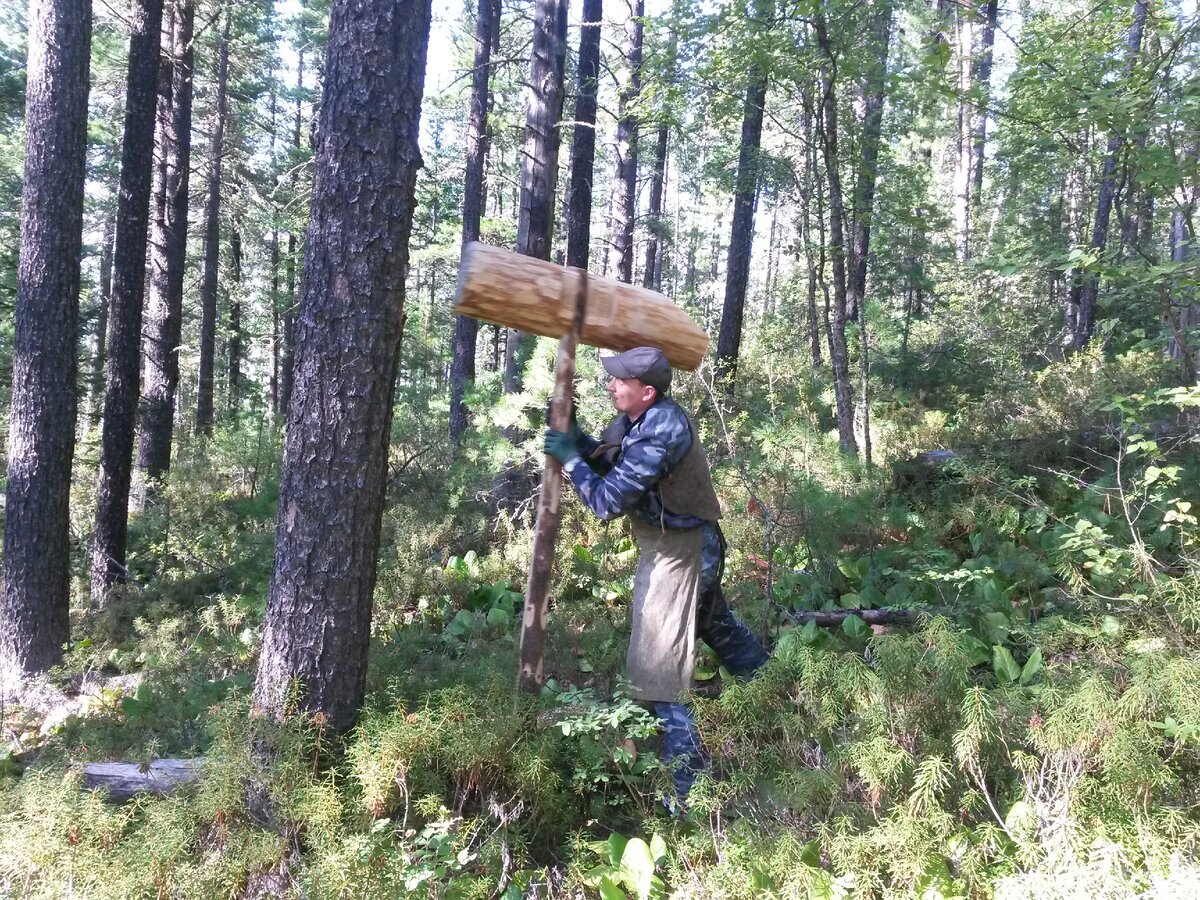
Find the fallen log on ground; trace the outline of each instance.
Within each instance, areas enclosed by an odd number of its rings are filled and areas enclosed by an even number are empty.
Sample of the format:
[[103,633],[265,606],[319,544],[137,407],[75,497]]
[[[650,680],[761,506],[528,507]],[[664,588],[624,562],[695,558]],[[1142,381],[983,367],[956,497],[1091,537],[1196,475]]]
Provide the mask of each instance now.
[[940,607],[849,609],[817,611],[794,611],[790,615],[798,623],[803,625],[811,621],[821,627],[840,627],[848,617],[855,616],[861,618],[867,625],[906,625],[915,624],[922,619],[937,616],[949,616],[953,614],[949,609]]
[[147,793],[162,796],[197,780],[204,762],[203,758],[187,759],[159,759],[146,763],[111,762],[107,763],[88,763],[83,765],[84,787],[88,789],[107,789],[109,802],[124,803],[141,793]]

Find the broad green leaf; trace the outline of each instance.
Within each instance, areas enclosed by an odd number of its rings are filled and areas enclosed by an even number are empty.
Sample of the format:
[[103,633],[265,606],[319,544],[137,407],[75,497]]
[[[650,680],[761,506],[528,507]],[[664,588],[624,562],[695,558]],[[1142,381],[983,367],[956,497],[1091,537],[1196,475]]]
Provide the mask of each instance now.
[[1019,680],[1021,685],[1028,685],[1032,680],[1043,669],[1043,658],[1040,648],[1035,648],[1022,669]]
[[619,866],[621,879],[626,886],[633,887],[639,900],[649,900],[655,871],[655,861],[649,846],[643,839],[636,837],[628,840],[622,854]]
[[993,669],[998,678],[1003,682],[1010,683],[1017,681],[1021,674],[1021,668],[1017,664],[1008,649],[998,644],[993,646]]
[[862,618],[856,615],[851,615],[842,621],[842,630],[848,637],[859,639],[864,639],[870,636],[871,632],[870,628]]

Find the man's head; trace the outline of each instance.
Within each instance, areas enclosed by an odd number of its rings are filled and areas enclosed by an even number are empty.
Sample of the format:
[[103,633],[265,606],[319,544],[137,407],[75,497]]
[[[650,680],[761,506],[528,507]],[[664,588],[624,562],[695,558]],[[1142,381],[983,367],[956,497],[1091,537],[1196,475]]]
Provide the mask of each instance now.
[[600,356],[605,371],[611,376],[608,385],[608,390],[616,409],[636,421],[644,411],[669,389],[672,376],[671,366],[663,352],[653,347],[639,347],[617,354]]

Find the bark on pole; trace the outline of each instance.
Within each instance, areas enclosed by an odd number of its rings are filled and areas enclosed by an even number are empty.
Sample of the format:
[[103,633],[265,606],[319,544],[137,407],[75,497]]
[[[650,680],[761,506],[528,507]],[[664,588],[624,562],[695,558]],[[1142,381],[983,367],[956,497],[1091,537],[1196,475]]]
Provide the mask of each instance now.
[[44,671],[61,661],[63,644],[69,639],[69,498],[76,418],[76,343],[87,133],[87,103],[92,15],[90,0],[32,0],[28,9],[29,41],[26,95],[26,129],[19,260],[17,274],[12,386],[3,552],[4,587],[0,603],[0,689],[8,676]]
[[[556,459],[547,454],[541,484],[531,564],[526,588],[517,677],[518,688],[537,693],[544,682],[544,651],[547,605],[547,591],[552,571],[556,542],[561,521],[562,467]],[[556,365],[556,380],[551,402],[550,423],[552,428],[565,433],[569,428],[571,407],[573,403],[576,351],[586,312],[588,279],[586,271],[579,269],[573,327],[559,342]]]
[[253,701],[256,711],[280,720],[296,710],[310,711],[332,729],[345,729],[355,722],[366,686],[367,656],[386,481],[388,449],[417,172],[421,162],[418,138],[430,17],[430,0],[362,0],[333,4],[314,171],[313,195],[296,330],[295,380],[289,409],[278,509],[274,566]]
[[97,490],[95,528],[91,551],[91,597],[94,604],[102,604],[113,585],[125,578],[125,569],[130,487],[140,375],[140,359],[151,182],[154,165],[154,135],[162,25],[163,0],[138,0],[133,4],[119,197],[118,202],[103,431]]

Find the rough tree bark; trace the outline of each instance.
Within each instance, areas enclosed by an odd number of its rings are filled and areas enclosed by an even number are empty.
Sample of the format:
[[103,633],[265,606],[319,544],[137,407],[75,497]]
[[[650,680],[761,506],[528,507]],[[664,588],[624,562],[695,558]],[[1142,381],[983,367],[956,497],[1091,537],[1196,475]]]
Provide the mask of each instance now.
[[835,93],[835,76],[837,61],[829,37],[823,8],[815,18],[814,27],[823,59],[821,79],[821,115],[819,133],[825,165],[829,199],[829,218],[830,222],[829,249],[833,273],[833,299],[829,327],[830,360],[834,375],[839,444],[843,452],[856,455],[858,451],[854,430],[854,411],[853,388],[850,380],[846,336],[847,308],[847,280],[843,226],[845,215],[841,179],[839,171],[837,105]]
[[[500,13],[498,0],[478,0],[476,16],[475,47],[467,137],[467,154],[462,215],[462,248],[479,239],[481,218],[486,195],[485,166],[489,145],[488,118],[490,69],[493,23]],[[477,348],[478,322],[472,316],[456,316],[451,371],[451,400],[449,430],[451,440],[457,443],[469,425],[469,410],[464,401],[465,392],[475,381],[475,360]]]
[[69,496],[76,421],[76,341],[86,153],[91,17],[91,0],[31,0],[28,10],[28,46],[25,123],[26,127],[20,246],[17,277],[3,556],[4,585],[0,608],[0,686],[12,675],[44,671],[61,661],[63,644],[69,639]]
[[94,604],[102,604],[112,586],[125,577],[129,498],[139,387],[141,339],[151,181],[154,168],[154,136],[163,7],[163,0],[135,0],[131,9],[131,32],[114,257],[114,281],[111,303],[104,417],[97,488],[95,528],[91,549],[91,597]]
[[217,82],[214,103],[206,200],[203,263],[200,290],[201,321],[200,326],[198,376],[195,422],[198,432],[211,433],[214,417],[214,379],[216,347],[217,301],[220,234],[220,198],[227,105],[229,42],[231,23],[231,11],[226,7],[218,58]]
[[639,124],[636,108],[641,92],[641,76],[644,36],[644,0],[627,0],[628,17],[625,24],[626,44],[623,54],[627,69],[624,82],[618,96],[617,126],[615,148],[615,169],[610,208],[612,213],[606,257],[610,251],[614,258],[615,278],[624,283],[633,283],[634,233],[636,214]]
[[602,0],[584,0],[578,56],[578,75],[570,163],[570,178],[567,194],[567,248],[566,265],[586,270],[589,265],[595,149],[595,134],[602,20]]
[[[1075,272],[1074,285],[1068,297],[1065,318],[1064,349],[1070,352],[1079,350],[1091,339],[1095,325],[1095,312],[1099,287],[1099,276],[1092,272]],[[1115,127],[1109,137],[1099,185],[1092,233],[1089,246],[1093,256],[1098,257],[1104,253],[1116,184],[1116,170],[1124,139],[1120,129]],[[1128,83],[1134,72],[1141,48],[1149,0],[1134,0],[1132,19],[1126,40],[1126,54],[1123,67],[1122,83]]]
[[160,134],[159,143],[163,164],[164,205],[161,220],[155,222],[151,253],[151,281],[146,320],[145,360],[138,465],[150,481],[163,478],[169,470],[179,369],[183,288],[185,271],[189,198],[194,55],[193,40],[194,0],[175,0],[172,40],[171,107]]
[[[560,139],[559,126],[564,99],[563,84],[566,43],[568,0],[536,0],[530,76],[526,96],[526,122],[524,146],[521,152],[519,206],[516,252],[549,261],[552,244],[557,163]],[[510,329],[507,333],[503,387],[505,393],[515,393],[521,389],[525,366],[532,342],[529,335]]]
[[354,722],[364,693],[372,601],[386,481],[387,450],[402,320],[403,293],[419,157],[418,129],[430,19],[430,0],[364,0],[332,6],[309,228],[296,339],[296,377],[289,412],[278,511],[275,559],[253,702],[256,711],[280,719],[295,709],[310,711],[331,727],[344,730]]

